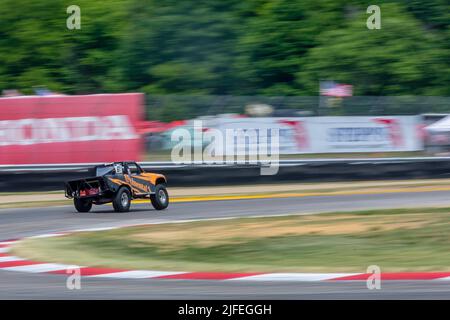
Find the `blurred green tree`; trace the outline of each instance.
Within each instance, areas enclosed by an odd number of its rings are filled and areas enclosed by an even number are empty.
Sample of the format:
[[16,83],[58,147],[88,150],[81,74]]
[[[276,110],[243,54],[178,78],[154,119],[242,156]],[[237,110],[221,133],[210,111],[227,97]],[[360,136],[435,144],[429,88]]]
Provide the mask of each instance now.
[[31,93],[34,86],[45,86],[53,90],[69,93],[90,93],[120,90],[121,86],[111,82],[111,75],[116,67],[118,38],[123,37],[123,25],[126,21],[124,16],[127,0],[112,0],[107,3],[85,0],[80,0],[76,3],[81,9],[81,30],[68,30],[66,26],[67,13],[66,8],[73,3],[67,0],[47,0],[43,1],[25,0],[1,0],[0,5],[0,59],[1,63],[0,72],[0,90],[10,88],[19,89],[26,93]]
[[307,52],[317,44],[317,35],[325,31],[342,27],[344,19],[344,1],[326,0],[304,0],[300,1],[284,0],[260,1],[259,6],[255,6],[255,15],[249,19],[245,32],[241,35],[238,45],[238,56],[236,60],[236,70],[240,75],[242,85],[236,90],[242,94],[291,95],[300,95],[305,94],[295,81],[296,75],[304,66],[303,59]]
[[382,13],[382,28],[378,30],[368,30],[364,22],[368,15],[360,13],[343,27],[333,30],[325,31],[317,36],[318,45],[309,51],[304,61],[304,69],[297,74],[297,83],[306,89],[309,94],[317,94],[320,79],[330,79],[354,85],[355,95],[450,95],[449,62],[449,53],[445,43],[443,35],[427,30],[410,14],[404,10],[402,6],[397,4],[386,4],[381,7]]
[[[0,89],[17,89],[30,94],[34,86],[46,86],[50,89],[70,94],[107,92],[142,91],[149,94],[220,95],[318,95],[319,79],[331,79],[352,84],[357,95],[450,95],[450,3],[446,0],[381,0],[382,30],[370,30],[366,28],[368,2],[361,0],[183,0],[112,0],[105,2],[86,0],[78,0],[76,4],[81,7],[81,30],[67,30],[66,25],[66,8],[74,2],[67,0],[1,0],[0,8]],[[165,120],[176,114],[178,118],[191,113],[192,103],[176,112],[169,108],[164,113]]]
[[239,33],[243,32],[239,12],[242,2],[237,0],[224,1],[220,0],[188,0],[184,1],[164,0],[160,1],[148,0],[134,0],[129,10],[130,23],[128,27],[127,36],[123,38],[121,58],[122,80],[127,83],[129,89],[138,89],[151,94],[181,93],[202,94],[219,94],[232,91],[236,75],[231,67],[236,53],[236,40]]

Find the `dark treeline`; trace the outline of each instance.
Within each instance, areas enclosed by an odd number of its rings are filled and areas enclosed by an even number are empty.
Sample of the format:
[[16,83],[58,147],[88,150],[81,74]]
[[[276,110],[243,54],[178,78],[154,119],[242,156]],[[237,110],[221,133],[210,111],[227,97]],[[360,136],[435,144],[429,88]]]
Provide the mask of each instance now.
[[[45,86],[52,90],[69,94],[138,91],[150,94],[265,95],[277,96],[290,95],[317,95],[319,79],[329,79],[354,85],[354,95],[450,95],[450,5],[448,0],[414,0],[376,1],[381,8],[381,30],[368,30],[366,26],[368,2],[364,1],[332,0],[116,0],[103,1],[81,0],[1,0],[0,8],[0,90],[13,88],[29,95],[35,86]],[[66,25],[66,7],[76,3],[81,9],[81,30],[67,30]]]

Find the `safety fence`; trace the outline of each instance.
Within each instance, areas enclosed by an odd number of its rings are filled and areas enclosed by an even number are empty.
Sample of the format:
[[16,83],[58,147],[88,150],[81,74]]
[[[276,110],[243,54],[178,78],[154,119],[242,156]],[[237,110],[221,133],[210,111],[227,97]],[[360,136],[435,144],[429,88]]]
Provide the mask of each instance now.
[[196,117],[235,113],[239,114],[250,113],[267,116],[280,117],[319,116],[372,116],[395,115],[412,115],[434,113],[450,113],[450,97],[440,96],[355,96],[343,98],[339,98],[320,96],[245,96],[215,95],[146,95],[146,109],[147,119],[167,121],[185,119],[191,119]]
[[[274,165],[274,163],[262,162],[255,164],[239,164],[232,162],[216,164],[212,163],[196,163],[176,164],[168,162],[144,162],[140,163],[145,170],[161,173],[167,176],[169,186],[187,186],[239,185],[246,184],[333,181],[374,180],[434,178],[450,178],[450,157],[413,157],[409,158],[332,159],[284,160],[280,160],[278,171],[275,175],[261,175],[261,168],[265,166]],[[33,191],[61,190],[65,181],[85,177],[91,175],[91,169],[97,163],[83,164],[46,165],[0,166],[0,192]]]

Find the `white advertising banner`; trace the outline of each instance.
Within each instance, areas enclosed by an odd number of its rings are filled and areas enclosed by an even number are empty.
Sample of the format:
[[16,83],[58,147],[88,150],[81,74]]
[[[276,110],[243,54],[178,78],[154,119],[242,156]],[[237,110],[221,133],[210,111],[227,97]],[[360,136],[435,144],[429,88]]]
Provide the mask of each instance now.
[[[373,152],[414,151],[423,150],[421,116],[381,116],[377,117],[357,116],[337,116],[335,117],[260,118],[231,118],[215,119],[208,127],[221,130],[224,136],[232,130],[236,137],[238,154],[252,154],[262,137],[271,143],[271,136],[275,134],[273,129],[278,131],[279,137],[279,154],[317,153]],[[222,155],[221,149],[217,148],[217,153]]]

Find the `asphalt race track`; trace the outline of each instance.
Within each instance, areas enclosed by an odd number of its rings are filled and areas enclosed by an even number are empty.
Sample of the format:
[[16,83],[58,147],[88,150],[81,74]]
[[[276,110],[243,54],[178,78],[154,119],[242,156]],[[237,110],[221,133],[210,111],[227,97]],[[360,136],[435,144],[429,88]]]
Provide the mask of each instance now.
[[[248,282],[184,280],[127,280],[82,278],[82,290],[67,290],[66,285],[66,276],[0,271],[0,299],[450,299],[450,281],[384,281],[380,290],[368,290],[364,281],[328,282]],[[91,213],[76,213],[72,206],[19,209],[0,209],[0,241],[41,234],[73,230],[83,228],[103,227],[150,222],[244,216],[286,214],[294,213],[303,214],[310,214],[322,212],[407,207],[450,206],[450,191],[426,192],[332,196],[318,196],[291,198],[215,201],[176,203],[170,205],[168,210],[161,212],[153,210],[150,205],[133,204],[130,213],[115,213],[109,205],[96,207]]]

